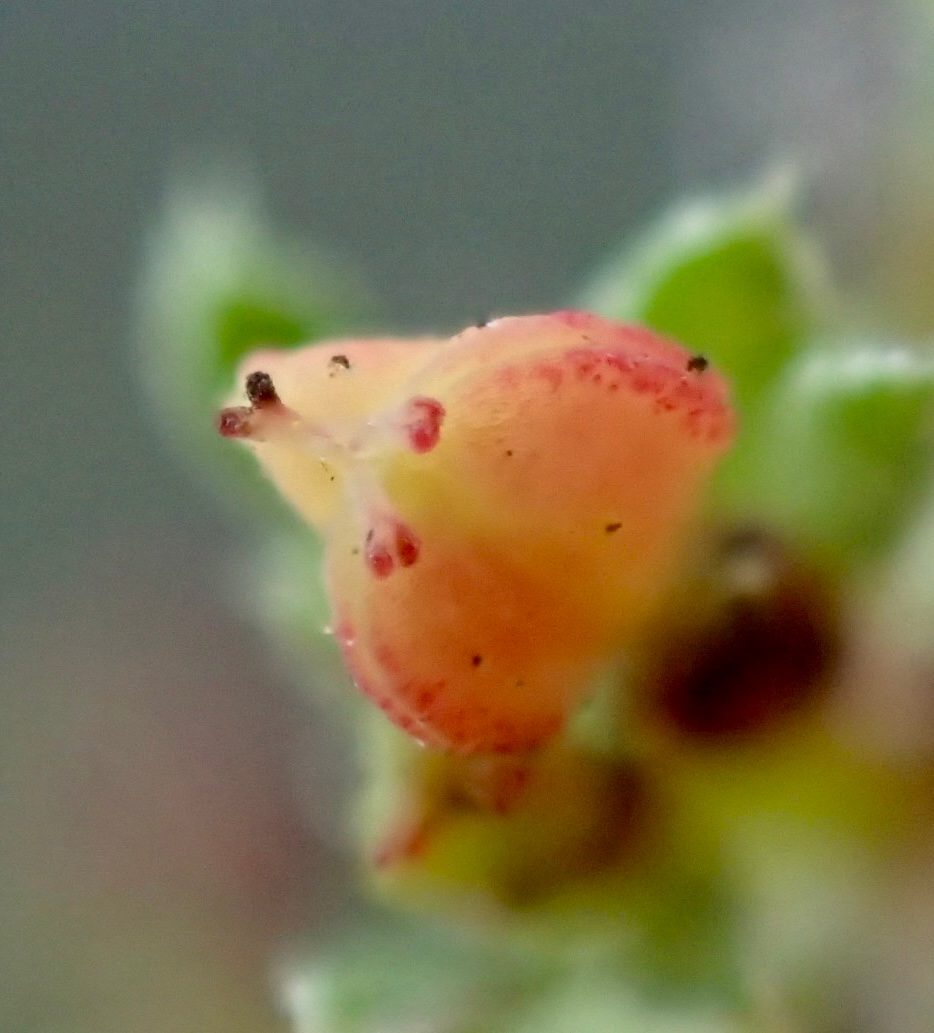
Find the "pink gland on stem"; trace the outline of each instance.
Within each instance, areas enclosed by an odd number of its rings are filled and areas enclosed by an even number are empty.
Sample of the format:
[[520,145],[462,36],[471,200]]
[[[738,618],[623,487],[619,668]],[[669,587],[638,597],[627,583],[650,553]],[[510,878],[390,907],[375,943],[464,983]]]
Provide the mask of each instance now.
[[400,414],[400,423],[408,444],[412,451],[419,454],[427,453],[436,447],[440,439],[441,428],[445,415],[445,408],[437,399],[425,396],[416,396],[409,399],[404,405]]
[[382,579],[389,577],[398,566],[405,568],[413,566],[418,559],[420,551],[420,543],[417,537],[409,527],[393,515],[381,515],[375,519],[366,536],[364,554],[366,565],[375,578]]

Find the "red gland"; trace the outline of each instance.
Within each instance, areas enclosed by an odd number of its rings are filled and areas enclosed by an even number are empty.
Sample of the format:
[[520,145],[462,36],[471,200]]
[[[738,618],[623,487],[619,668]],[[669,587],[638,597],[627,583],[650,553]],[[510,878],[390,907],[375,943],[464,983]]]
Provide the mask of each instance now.
[[248,438],[251,433],[251,425],[250,418],[253,412],[252,408],[242,407],[230,407],[222,410],[217,417],[217,429],[224,438],[239,439]]
[[364,554],[365,561],[372,574],[378,579],[387,578],[392,572],[395,566],[395,562],[391,552],[384,542],[377,539],[371,530],[367,538]]
[[391,575],[397,564],[404,568],[411,567],[417,562],[420,551],[420,543],[409,527],[394,518],[384,519],[368,531],[365,544],[364,560],[371,573],[378,579],[385,579]]
[[406,404],[402,420],[402,426],[412,450],[420,455],[435,448],[439,441],[441,428],[445,415],[445,408],[437,399],[421,396],[410,398]]

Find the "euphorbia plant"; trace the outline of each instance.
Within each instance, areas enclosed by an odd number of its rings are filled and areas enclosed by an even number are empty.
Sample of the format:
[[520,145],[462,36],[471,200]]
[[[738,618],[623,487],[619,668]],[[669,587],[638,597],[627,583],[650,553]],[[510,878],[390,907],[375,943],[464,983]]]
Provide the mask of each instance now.
[[[423,927],[387,918],[352,929],[344,946],[288,981],[301,1030],[435,1029],[457,1031],[670,1029],[767,1030],[823,1020],[841,1001],[818,987],[846,975],[849,944],[917,819],[928,763],[904,736],[894,745],[861,720],[853,698],[855,642],[874,625],[874,592],[930,487],[933,366],[921,348],[868,339],[841,319],[812,248],[790,221],[784,199],[769,191],[683,207],[596,276],[577,309],[496,319],[444,339],[321,333],[352,324],[337,294],[316,296],[257,222],[216,213],[193,233],[170,221],[149,277],[161,287],[145,314],[150,354],[171,334],[174,350],[160,377],[185,376],[190,418],[203,426],[213,399],[221,436],[248,445],[259,463],[227,469],[226,482],[249,483],[277,552],[261,565],[262,617],[311,682],[338,683],[357,730],[364,772],[356,830],[367,884],[399,911],[420,913]],[[213,233],[226,233],[225,273],[204,269]],[[927,595],[907,595],[899,604],[926,621]],[[267,477],[301,520],[269,502]],[[393,950],[412,952],[411,961],[394,969]]]

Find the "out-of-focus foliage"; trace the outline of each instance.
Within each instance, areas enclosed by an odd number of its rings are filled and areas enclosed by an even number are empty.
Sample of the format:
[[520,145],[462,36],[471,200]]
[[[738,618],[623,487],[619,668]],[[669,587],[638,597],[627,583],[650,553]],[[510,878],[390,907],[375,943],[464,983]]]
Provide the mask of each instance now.
[[832,344],[818,345],[790,364],[770,397],[757,433],[755,460],[745,471],[744,498],[778,528],[826,550],[841,569],[882,554],[893,544],[929,487],[934,453],[934,356],[904,345],[839,339]]
[[594,961],[580,968],[546,955],[536,956],[507,947],[479,944],[473,936],[458,936],[423,923],[394,919],[351,931],[332,956],[322,958],[311,976],[304,967],[288,970],[281,982],[284,1005],[295,1021],[296,1033],[369,1033],[376,1029],[442,1030],[446,1033],[529,1033],[545,1029],[557,1033],[599,1033],[628,1029],[651,1033],[754,1033],[755,1025],[732,1018],[712,1003],[693,1010],[675,1004],[657,1008],[641,1003],[610,964]]

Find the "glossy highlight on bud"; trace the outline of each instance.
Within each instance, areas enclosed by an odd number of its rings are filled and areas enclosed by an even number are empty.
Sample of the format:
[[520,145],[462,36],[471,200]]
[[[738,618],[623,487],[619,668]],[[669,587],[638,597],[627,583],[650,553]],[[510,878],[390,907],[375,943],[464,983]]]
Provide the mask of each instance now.
[[724,379],[686,350],[642,328],[615,324],[578,311],[504,319],[466,330],[450,340],[365,340],[330,342],[287,353],[261,352],[247,358],[240,370],[249,405],[233,405],[219,415],[220,432],[248,443],[282,492],[323,536],[335,631],[354,681],[395,723],[431,747],[465,753],[515,753],[535,748],[556,735],[586,694],[595,671],[643,629],[678,570],[708,474],[732,440],[733,418]]

